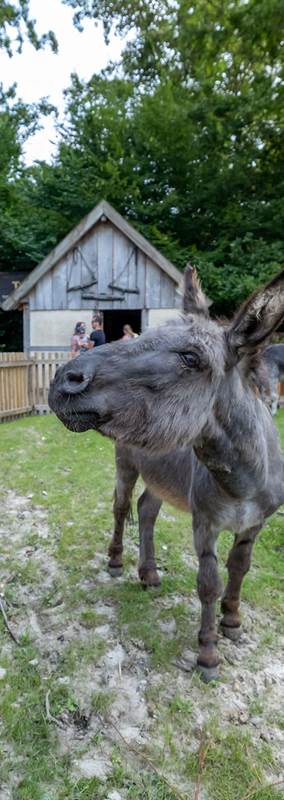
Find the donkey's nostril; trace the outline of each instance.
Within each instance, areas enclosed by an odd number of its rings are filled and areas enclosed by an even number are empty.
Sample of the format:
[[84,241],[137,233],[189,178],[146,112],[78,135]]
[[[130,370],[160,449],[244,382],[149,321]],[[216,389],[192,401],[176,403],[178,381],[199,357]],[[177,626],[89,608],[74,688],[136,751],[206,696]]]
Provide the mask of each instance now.
[[66,378],[69,382],[77,384],[82,383],[85,381],[85,377],[83,373],[82,372],[68,371],[66,374]]
[[83,391],[90,384],[91,376],[81,371],[72,370],[68,370],[65,374],[63,384],[60,390],[64,393],[70,394],[79,393]]

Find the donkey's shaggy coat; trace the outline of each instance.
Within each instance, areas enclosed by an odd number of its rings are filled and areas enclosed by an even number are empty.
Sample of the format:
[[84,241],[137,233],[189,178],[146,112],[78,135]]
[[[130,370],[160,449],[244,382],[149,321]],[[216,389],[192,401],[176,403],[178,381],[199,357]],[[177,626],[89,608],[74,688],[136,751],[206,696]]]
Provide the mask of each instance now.
[[114,506],[115,528],[109,551],[111,573],[118,574],[122,567],[122,542],[124,521],[129,509],[132,490],[140,473],[147,487],[138,502],[140,537],[139,575],[145,585],[159,584],[153,548],[153,529],[161,504],[165,500],[192,513],[194,541],[199,561],[198,592],[201,604],[201,623],[199,638],[198,665],[206,680],[216,677],[219,662],[215,614],[216,602],[221,590],[218,574],[216,542],[220,530],[229,529],[236,535],[228,560],[228,582],[221,600],[222,615],[221,626],[223,634],[236,641],[240,631],[240,593],[243,577],[249,568],[253,543],[265,521],[284,501],[284,464],[271,415],[255,391],[253,377],[255,354],[278,325],[284,314],[284,272],[249,298],[230,325],[224,328],[208,318],[207,303],[199,285],[195,270],[189,266],[185,276],[184,315],[180,320],[146,332],[139,339],[106,345],[79,357],[58,370],[50,392],[50,406],[68,428],[77,432],[93,428],[116,441],[117,478]]

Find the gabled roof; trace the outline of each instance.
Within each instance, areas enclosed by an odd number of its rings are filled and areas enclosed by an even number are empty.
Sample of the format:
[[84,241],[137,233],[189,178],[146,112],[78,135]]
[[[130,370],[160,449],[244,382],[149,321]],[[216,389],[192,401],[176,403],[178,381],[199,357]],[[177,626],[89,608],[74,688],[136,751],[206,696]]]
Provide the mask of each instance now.
[[171,262],[167,259],[153,246],[106,201],[103,200],[85,217],[81,221],[48,255],[41,263],[31,271],[19,288],[14,291],[5,301],[2,306],[4,310],[15,309],[29,293],[40,279],[51,269],[55,266],[58,261],[67,254],[68,251],[76,246],[78,242],[103,216],[107,219],[137,246],[162,270],[179,286],[182,279],[182,275]]

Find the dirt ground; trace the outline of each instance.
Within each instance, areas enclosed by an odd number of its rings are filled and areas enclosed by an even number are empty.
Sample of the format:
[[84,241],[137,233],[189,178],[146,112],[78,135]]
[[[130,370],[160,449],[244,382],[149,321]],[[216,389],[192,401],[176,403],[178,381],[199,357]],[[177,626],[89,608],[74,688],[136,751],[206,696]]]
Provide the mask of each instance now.
[[[43,683],[54,675],[58,684],[67,688],[76,700],[76,709],[61,711],[52,722],[58,757],[67,753],[71,758],[71,772],[77,777],[106,779],[112,769],[114,747],[122,748],[134,762],[136,748],[147,754],[148,759],[165,747],[165,719],[158,714],[152,699],[158,691],[160,705],[168,706],[177,693],[190,704],[190,742],[186,726],[180,725],[179,746],[183,750],[198,749],[206,721],[214,715],[221,726],[241,726],[257,745],[261,741],[269,744],[277,767],[266,771],[267,781],[284,780],[284,730],[278,722],[284,694],[284,636],[276,635],[271,620],[264,620],[260,613],[246,604],[243,608],[244,627],[239,645],[220,637],[220,649],[222,656],[221,681],[216,683],[212,693],[196,680],[194,671],[195,653],[189,648],[166,673],[154,670],[141,640],[127,639],[127,630],[122,642],[118,636],[117,605],[110,600],[98,600],[93,607],[98,620],[95,630],[96,639],[103,642],[102,654],[93,665],[91,660],[64,674],[58,667],[62,653],[67,646],[90,642],[94,632],[83,624],[79,607],[71,619],[60,586],[63,581],[60,562],[56,559],[54,534],[49,530],[45,510],[32,504],[34,499],[17,496],[13,491],[5,491],[0,498],[0,553],[1,595],[3,600],[17,585],[17,596],[5,606],[11,628],[18,639],[25,633],[33,640],[38,652],[37,664]],[[167,768],[163,767],[163,775],[186,797],[191,797],[192,781],[184,781],[169,757]],[[90,578],[88,588],[91,593],[94,586],[104,585],[111,580],[105,568],[105,554],[95,555],[96,572],[93,584]],[[4,648],[0,658],[0,681],[5,680],[7,667],[1,667],[1,658],[9,659],[17,646],[6,631]],[[21,583],[17,578],[17,565],[25,566],[29,563],[36,567],[36,575]],[[112,698],[107,713],[103,714],[101,708],[94,710],[92,697],[104,693]],[[188,599],[188,609],[198,631],[199,603],[195,591]],[[174,638],[176,622],[173,616],[160,623],[166,636]],[[158,597],[156,602],[168,609],[181,601],[180,596]],[[1,800],[12,798],[12,785],[5,785],[0,792]],[[52,714],[52,696],[47,692],[44,714]],[[125,794],[114,789],[106,796],[111,800],[120,800]],[[266,624],[272,634],[266,645],[261,645]],[[198,797],[210,800],[203,788]],[[2,739],[2,747],[8,749],[12,746]],[[18,763],[14,779],[22,772]],[[42,598],[48,596],[49,603],[42,604]],[[122,584],[125,579],[121,577],[117,580]]]

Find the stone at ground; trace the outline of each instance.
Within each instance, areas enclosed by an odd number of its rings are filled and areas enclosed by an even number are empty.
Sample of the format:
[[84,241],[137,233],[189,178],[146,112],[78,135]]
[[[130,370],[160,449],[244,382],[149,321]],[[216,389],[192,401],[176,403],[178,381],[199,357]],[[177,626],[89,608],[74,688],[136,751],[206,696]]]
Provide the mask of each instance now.
[[112,769],[111,764],[103,757],[95,753],[91,756],[90,752],[88,755],[84,756],[80,759],[74,761],[73,773],[79,775],[88,779],[95,777],[101,780],[106,780]]

